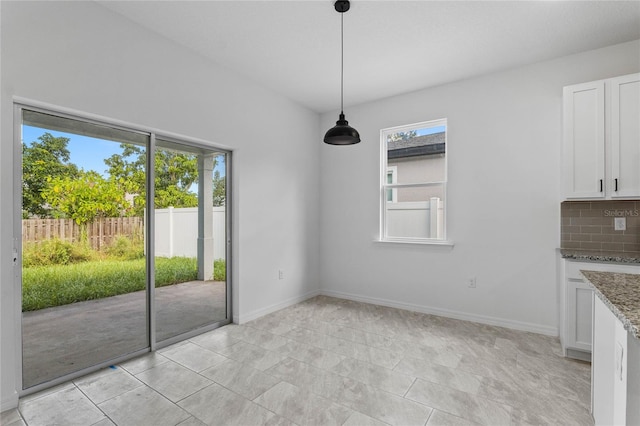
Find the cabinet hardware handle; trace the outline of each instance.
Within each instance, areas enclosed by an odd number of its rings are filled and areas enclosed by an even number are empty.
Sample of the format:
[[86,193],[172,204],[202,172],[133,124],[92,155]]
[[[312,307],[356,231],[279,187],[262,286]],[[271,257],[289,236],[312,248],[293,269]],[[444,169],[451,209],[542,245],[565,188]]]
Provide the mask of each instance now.
[[603,192],[603,179],[600,179],[600,192]]
[[615,185],[615,192],[619,191],[618,190],[618,179],[616,178],[614,179]]

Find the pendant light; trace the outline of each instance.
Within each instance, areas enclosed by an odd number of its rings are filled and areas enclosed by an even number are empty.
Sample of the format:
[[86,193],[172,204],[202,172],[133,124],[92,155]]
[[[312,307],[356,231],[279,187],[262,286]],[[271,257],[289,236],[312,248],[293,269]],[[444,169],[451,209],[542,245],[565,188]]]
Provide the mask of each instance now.
[[324,137],[324,142],[333,145],[352,145],[360,142],[360,137],[358,131],[349,125],[345,117],[343,110],[344,64],[344,38],[343,21],[344,13],[350,9],[350,2],[347,0],[339,0],[334,3],[335,10],[341,14],[341,112],[335,126],[327,131]]

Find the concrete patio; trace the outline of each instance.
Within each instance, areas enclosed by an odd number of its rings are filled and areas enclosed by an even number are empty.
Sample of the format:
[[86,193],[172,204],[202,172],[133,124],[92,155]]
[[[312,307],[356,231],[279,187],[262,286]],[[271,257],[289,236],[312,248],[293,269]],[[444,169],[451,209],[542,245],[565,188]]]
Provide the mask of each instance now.
[[[26,388],[81,369],[148,347],[146,300],[145,290],[111,297],[23,313],[22,321],[23,339],[23,384]],[[209,324],[226,319],[226,283],[213,281],[193,281],[154,289],[157,316],[156,325],[156,341],[160,341]]]

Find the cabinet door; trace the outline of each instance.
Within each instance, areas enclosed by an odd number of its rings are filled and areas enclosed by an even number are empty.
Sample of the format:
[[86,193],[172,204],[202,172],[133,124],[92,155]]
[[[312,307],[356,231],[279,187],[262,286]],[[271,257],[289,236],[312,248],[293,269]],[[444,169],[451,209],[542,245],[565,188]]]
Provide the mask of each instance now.
[[564,191],[566,198],[604,198],[604,161],[605,141],[604,118],[604,80],[565,87],[563,91],[563,133],[563,158],[565,173]]
[[608,80],[607,90],[609,90],[611,98],[611,113],[610,117],[611,133],[611,180],[608,187],[612,189],[611,197],[640,197],[640,74],[634,74]]
[[626,359],[627,369],[627,402],[626,421],[628,425],[640,425],[640,404],[636,403],[640,400],[640,340],[629,335],[627,341],[627,355]]
[[612,425],[614,418],[615,359],[615,317],[596,295],[594,301],[594,327],[592,365],[592,412],[596,425]]
[[587,351],[591,351],[592,347],[592,305],[593,291],[589,285],[585,283],[582,279],[567,278],[567,326],[566,347]]
[[613,424],[618,425],[626,425],[627,397],[627,339],[628,333],[625,329],[621,321],[616,318],[614,334],[615,336],[614,357],[614,404],[613,409],[614,415],[613,420]]

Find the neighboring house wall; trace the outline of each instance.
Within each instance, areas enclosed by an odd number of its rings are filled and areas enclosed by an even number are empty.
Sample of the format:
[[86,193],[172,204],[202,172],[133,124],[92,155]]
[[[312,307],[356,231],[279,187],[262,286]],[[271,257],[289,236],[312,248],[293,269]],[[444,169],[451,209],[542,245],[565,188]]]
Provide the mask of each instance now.
[[[0,208],[0,410],[17,405],[16,382],[18,376],[16,350],[19,344],[19,309],[12,260],[13,216],[20,213],[13,204],[14,143],[12,97],[17,96],[211,142],[234,150],[232,169],[233,253],[232,265],[233,293],[233,313],[236,320],[245,321],[317,293],[319,288],[319,161],[321,141],[318,115],[269,90],[255,84],[93,2],[4,2],[0,3],[1,72],[0,199],[4,200]],[[288,122],[288,136],[282,137],[281,125]],[[286,271],[286,279],[278,281],[278,268]]]
[[[434,155],[410,157],[388,160],[388,167],[396,166],[397,174],[396,178],[398,183],[409,183],[431,181],[441,181],[445,175],[445,156],[442,154]],[[404,188],[397,191],[397,202],[420,201],[427,201],[432,197],[444,198],[443,193],[443,189],[439,187],[430,187],[428,188]]]
[[[348,108],[349,123],[359,131],[363,143],[344,149],[326,146],[321,149],[321,168],[331,172],[321,173],[321,280],[323,294],[350,298],[557,335],[558,303],[556,281],[556,250],[560,243],[560,202],[562,122],[562,86],[632,73],[640,71],[640,40],[540,63],[486,75]],[[447,237],[455,243],[455,247],[410,245],[374,242],[379,234],[380,129],[442,118],[447,118]],[[333,127],[336,113],[323,114],[321,129]],[[467,288],[467,279],[477,276],[477,289]]]

